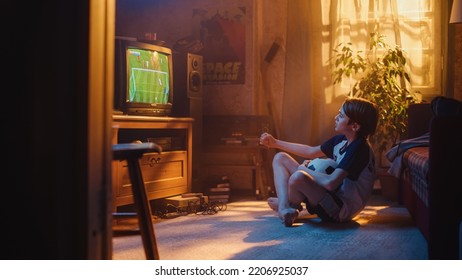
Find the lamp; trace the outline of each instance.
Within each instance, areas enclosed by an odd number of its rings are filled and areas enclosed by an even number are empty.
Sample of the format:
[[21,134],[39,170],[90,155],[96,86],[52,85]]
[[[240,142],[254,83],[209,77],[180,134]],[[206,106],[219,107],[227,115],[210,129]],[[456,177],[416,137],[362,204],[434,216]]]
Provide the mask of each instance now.
[[462,0],[453,0],[452,8],[451,13],[450,19],[449,23],[462,23]]

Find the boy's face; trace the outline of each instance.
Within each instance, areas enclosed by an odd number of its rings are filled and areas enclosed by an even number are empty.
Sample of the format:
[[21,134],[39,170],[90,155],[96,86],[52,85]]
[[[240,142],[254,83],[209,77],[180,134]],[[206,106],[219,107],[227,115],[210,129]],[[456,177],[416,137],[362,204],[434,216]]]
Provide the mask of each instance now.
[[354,124],[349,124],[350,120],[350,119],[345,113],[342,106],[339,111],[335,118],[335,131],[336,131],[343,134],[351,133],[353,125]]

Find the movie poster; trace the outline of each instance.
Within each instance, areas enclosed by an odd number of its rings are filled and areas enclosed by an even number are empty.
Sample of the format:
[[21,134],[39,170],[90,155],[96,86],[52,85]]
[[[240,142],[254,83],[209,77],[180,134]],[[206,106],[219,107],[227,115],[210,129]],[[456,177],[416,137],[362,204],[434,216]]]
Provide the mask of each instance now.
[[245,7],[239,7],[237,8],[228,8],[209,10],[198,9],[193,11],[193,21],[199,29],[198,32],[202,42],[202,48],[200,53],[203,57],[204,65],[204,74],[203,81],[204,85],[245,84],[245,21],[246,11]]

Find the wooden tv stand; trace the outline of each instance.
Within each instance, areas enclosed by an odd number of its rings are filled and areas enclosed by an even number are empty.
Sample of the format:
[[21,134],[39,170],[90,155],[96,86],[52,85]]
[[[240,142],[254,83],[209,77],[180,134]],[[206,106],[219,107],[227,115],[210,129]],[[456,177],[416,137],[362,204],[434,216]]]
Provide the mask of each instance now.
[[[149,200],[158,199],[190,192],[191,188],[192,150],[192,124],[194,120],[190,118],[156,117],[122,115],[113,115],[113,134],[112,143],[129,143],[138,140],[142,142],[154,142],[160,145],[163,149],[162,154],[152,153],[145,154],[141,159],[140,163],[143,177]],[[126,161],[122,161],[114,160],[112,166],[113,212],[117,212],[117,207],[133,203],[133,199]]]

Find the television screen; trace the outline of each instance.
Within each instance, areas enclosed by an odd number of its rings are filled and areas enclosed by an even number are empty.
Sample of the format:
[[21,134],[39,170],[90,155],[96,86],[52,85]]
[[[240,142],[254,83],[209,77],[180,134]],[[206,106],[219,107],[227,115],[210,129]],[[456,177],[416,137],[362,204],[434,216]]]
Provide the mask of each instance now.
[[169,116],[171,113],[173,97],[173,71],[172,67],[173,63],[173,59],[171,49],[161,46],[132,40],[120,39],[116,38],[115,51],[114,101],[114,114],[119,114],[165,116]]
[[156,103],[165,104],[169,102],[170,83],[169,85],[170,74],[169,67],[170,67],[167,55],[156,51],[129,47],[127,51],[128,78],[129,84],[128,102]]

